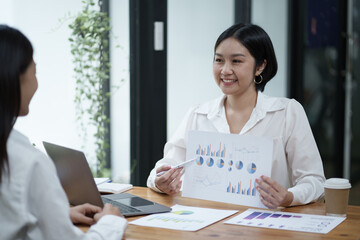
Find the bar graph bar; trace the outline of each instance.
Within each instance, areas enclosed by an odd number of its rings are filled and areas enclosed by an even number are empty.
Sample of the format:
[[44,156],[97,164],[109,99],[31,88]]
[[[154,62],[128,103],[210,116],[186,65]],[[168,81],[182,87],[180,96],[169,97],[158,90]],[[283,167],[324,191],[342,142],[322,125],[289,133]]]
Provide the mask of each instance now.
[[245,219],[250,220],[260,215],[261,214],[263,213],[261,212],[254,212],[244,218]]
[[247,188],[242,188],[242,181],[237,182],[237,184],[233,184],[230,182],[226,189],[227,192],[230,193],[240,194],[241,195],[256,196],[256,186],[255,181],[253,182],[251,178],[249,182],[249,187]]
[[202,146],[199,144],[197,149],[196,150],[196,155],[208,156],[221,157],[226,157],[226,148],[225,144],[222,145],[220,141],[219,145],[219,149],[218,150],[212,149],[212,145],[210,144],[206,146]]
[[264,219],[270,216],[272,214],[270,213],[262,213],[261,215],[256,218],[257,219]]
[[256,211],[254,212],[253,212],[249,215],[243,218],[243,219],[250,220],[255,218],[258,219],[275,218],[301,218],[303,217],[299,215],[281,214],[277,213],[261,212]]

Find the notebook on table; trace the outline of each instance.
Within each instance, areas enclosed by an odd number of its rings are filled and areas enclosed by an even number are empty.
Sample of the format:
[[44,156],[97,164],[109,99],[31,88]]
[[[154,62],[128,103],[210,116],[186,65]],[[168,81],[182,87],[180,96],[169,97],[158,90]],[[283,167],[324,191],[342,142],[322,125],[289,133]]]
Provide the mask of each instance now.
[[135,195],[127,193],[111,194],[101,196],[96,185],[92,174],[85,156],[83,152],[61,146],[47,142],[43,142],[46,152],[53,161],[56,167],[57,173],[63,188],[68,198],[70,204],[75,206],[81,204],[88,203],[102,207],[106,203],[110,203],[119,208],[122,215],[126,217],[156,213],[167,212],[171,211],[171,208],[145,199]]

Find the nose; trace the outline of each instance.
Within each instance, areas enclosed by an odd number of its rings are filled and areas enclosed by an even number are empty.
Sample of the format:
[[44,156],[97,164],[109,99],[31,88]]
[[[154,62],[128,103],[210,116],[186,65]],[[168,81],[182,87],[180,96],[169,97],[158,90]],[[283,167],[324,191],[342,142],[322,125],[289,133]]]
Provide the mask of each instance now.
[[232,69],[231,64],[225,62],[221,70],[221,74],[223,75],[227,75],[232,74]]

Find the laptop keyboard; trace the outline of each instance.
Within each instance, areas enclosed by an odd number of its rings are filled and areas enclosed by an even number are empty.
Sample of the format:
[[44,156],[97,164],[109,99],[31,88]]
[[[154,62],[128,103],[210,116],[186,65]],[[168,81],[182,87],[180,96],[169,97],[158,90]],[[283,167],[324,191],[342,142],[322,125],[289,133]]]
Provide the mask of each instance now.
[[114,206],[118,207],[120,211],[122,214],[126,213],[130,213],[141,212],[141,211],[137,209],[132,207],[118,202],[108,198],[102,197],[102,200],[104,204],[107,203],[109,203],[113,205]]

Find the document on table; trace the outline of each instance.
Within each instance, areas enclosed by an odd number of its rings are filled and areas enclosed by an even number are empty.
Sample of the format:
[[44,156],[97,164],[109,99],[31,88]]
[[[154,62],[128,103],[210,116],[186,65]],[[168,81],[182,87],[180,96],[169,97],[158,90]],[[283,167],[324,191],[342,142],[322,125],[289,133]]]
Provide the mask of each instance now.
[[244,212],[236,216],[225,222],[227,224],[232,224],[246,226],[258,227],[285,230],[300,231],[305,232],[320,233],[325,234],[329,232],[338,225],[346,219],[345,217],[336,217],[319,215],[303,214],[287,212],[271,211],[255,209],[249,209]]
[[191,231],[196,231],[229,216],[230,216],[238,212],[237,210],[221,210],[205,208],[192,207],[180,205],[173,205],[171,213],[163,213],[150,215],[133,221],[129,223],[131,224],[150,227],[154,227],[170,229],[176,230]]
[[104,183],[110,182],[112,181],[108,178],[94,178],[94,180],[97,186],[98,185]]
[[265,137],[249,136],[234,134],[230,134],[196,131],[190,131],[188,135],[186,159],[191,159],[196,158],[195,162],[188,164],[185,169],[182,196],[223,202],[257,207],[266,208],[261,202],[259,194],[256,189],[255,179],[263,175],[270,176],[271,172],[273,147],[273,140]]

